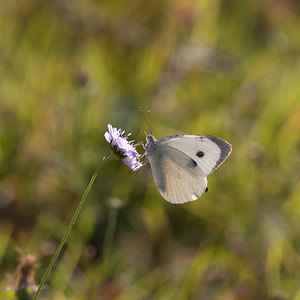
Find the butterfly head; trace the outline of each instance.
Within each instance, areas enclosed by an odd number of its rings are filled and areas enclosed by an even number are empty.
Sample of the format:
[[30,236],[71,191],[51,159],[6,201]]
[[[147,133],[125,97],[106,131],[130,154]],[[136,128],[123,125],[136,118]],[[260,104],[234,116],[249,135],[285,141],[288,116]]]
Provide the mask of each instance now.
[[146,140],[147,144],[153,144],[156,140],[156,139],[153,135],[149,134],[146,136]]
[[149,134],[146,137],[146,143],[145,148],[147,155],[151,154],[154,151],[156,139],[153,135]]

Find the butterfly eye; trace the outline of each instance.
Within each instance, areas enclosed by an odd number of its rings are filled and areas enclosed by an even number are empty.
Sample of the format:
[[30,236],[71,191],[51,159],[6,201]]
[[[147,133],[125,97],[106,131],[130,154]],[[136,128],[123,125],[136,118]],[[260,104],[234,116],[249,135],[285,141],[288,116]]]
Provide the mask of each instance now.
[[202,158],[204,156],[204,152],[200,151],[199,150],[196,154],[197,157]]

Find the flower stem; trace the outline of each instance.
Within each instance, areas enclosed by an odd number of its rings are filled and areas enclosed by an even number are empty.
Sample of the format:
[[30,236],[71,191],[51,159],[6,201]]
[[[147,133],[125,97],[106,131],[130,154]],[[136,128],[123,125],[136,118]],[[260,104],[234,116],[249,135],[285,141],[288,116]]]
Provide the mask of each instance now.
[[56,260],[62,249],[76,220],[85,202],[87,196],[100,170],[105,164],[114,159],[115,159],[115,155],[111,153],[109,156],[102,161],[101,162],[96,169],[87,187],[71,220],[58,247],[48,267],[43,276],[43,277],[35,294],[33,300],[37,299],[42,288],[51,270],[54,265]]
[[103,247],[102,260],[103,262],[102,271],[103,269],[102,276],[105,280],[110,274],[109,265],[110,267],[110,256],[113,240],[114,235],[117,221],[119,207],[112,207],[112,205],[109,209],[107,227],[106,226],[106,231],[104,237]]

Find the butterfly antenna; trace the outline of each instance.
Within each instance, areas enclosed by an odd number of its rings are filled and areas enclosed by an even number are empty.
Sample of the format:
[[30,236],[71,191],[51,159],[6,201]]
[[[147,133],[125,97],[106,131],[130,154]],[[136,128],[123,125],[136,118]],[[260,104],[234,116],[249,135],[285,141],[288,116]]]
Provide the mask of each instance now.
[[152,123],[149,123],[146,116],[142,110],[141,106],[139,106],[139,109],[142,114],[147,125],[152,135],[152,128],[150,124]]
[[150,125],[150,132],[152,135],[152,122],[151,117],[150,110],[148,110],[148,114]]

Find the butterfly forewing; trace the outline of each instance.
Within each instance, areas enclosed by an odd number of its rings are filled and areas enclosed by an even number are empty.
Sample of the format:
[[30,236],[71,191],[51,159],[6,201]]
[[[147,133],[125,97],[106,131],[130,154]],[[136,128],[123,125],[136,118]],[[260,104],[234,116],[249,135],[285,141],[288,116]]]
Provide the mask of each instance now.
[[176,149],[184,153],[194,160],[201,169],[204,177],[211,173],[222,164],[231,152],[232,148],[230,144],[224,140],[213,136],[201,135],[176,135],[174,136],[169,136],[157,141],[157,144],[163,145],[167,145]]

